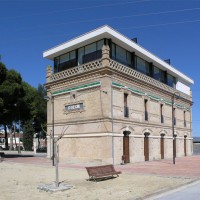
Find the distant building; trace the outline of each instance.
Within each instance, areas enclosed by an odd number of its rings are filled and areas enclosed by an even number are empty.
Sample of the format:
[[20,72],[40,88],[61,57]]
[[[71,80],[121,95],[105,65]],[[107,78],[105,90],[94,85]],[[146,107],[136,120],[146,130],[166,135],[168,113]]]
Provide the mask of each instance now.
[[200,143],[200,137],[193,137],[193,143]]
[[[18,133],[12,134],[12,139],[11,141],[11,137],[9,133],[8,134],[8,146],[10,146],[12,140],[12,142],[14,150],[17,146],[21,145],[19,146],[23,147],[23,141],[22,143],[23,135],[24,134],[20,134]],[[3,133],[4,134],[0,134],[0,148],[3,149],[5,148],[5,134]]]
[[[192,155],[193,150],[192,143],[191,111],[192,107],[192,95],[190,86],[195,82],[187,76],[125,36],[108,26],[104,26],[48,50],[43,53],[44,57],[53,61],[54,65],[53,70],[51,67],[47,67],[46,82],[47,95],[52,98],[48,103],[47,109],[48,115],[48,133],[51,133],[52,127],[52,108],[54,108],[54,128],[56,137],[66,128],[66,134],[59,142],[59,154],[61,162],[74,161],[99,161],[103,163],[113,163],[117,164],[121,163],[123,158],[125,163],[172,158],[173,153],[172,150],[172,97],[175,97],[175,92],[179,92],[181,98],[178,99],[174,98],[173,112],[174,110],[175,152],[177,157]],[[48,155],[51,156],[52,150],[52,142],[48,136]]]
[[200,137],[193,137],[193,154],[196,155],[200,155]]

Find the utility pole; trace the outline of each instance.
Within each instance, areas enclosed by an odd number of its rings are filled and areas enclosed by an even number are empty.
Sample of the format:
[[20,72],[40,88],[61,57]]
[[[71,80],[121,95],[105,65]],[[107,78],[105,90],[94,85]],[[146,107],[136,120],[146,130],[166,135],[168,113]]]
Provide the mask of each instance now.
[[175,98],[178,99],[180,98],[180,93],[179,92],[175,92],[172,96],[172,133],[173,147],[173,164],[175,164],[176,150],[176,140],[174,132],[174,125],[175,121],[174,110],[174,100]]

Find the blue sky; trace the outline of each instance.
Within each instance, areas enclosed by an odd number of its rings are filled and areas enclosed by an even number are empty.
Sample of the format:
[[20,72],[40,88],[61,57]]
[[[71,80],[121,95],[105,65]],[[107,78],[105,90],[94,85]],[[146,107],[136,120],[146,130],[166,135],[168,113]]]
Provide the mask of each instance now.
[[107,24],[120,32],[130,38],[137,37],[139,44],[153,53],[162,59],[171,59],[171,64],[176,68],[194,80],[195,84],[192,86],[194,103],[193,108],[193,136],[200,136],[200,118],[199,114],[200,108],[200,95],[199,91],[200,81],[200,5],[200,0],[125,0],[121,1],[113,0],[31,0],[0,0],[0,51],[2,62],[5,63],[8,69],[14,69],[22,75],[23,80],[35,87],[45,83],[45,71],[47,65],[52,65],[53,63],[47,60],[42,57],[43,51],[98,27]]

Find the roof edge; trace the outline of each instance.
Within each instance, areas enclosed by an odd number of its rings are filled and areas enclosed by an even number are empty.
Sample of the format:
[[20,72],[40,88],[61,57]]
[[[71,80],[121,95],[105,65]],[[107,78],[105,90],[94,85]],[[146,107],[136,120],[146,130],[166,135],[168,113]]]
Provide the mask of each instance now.
[[108,33],[119,40],[123,41],[125,44],[135,49],[142,54],[157,62],[165,68],[172,72],[185,81],[190,84],[194,84],[194,81],[186,75],[175,68],[171,65],[168,64],[163,60],[157,56],[138,44],[133,42],[131,39],[124,35],[119,32],[111,27],[107,25],[104,25],[100,27],[90,31],[72,39],[65,42],[56,46],[45,51],[43,51],[43,57],[45,58],[49,58],[50,56],[51,55],[57,51],[57,52],[74,45],[75,45],[81,42],[99,35],[103,33]]

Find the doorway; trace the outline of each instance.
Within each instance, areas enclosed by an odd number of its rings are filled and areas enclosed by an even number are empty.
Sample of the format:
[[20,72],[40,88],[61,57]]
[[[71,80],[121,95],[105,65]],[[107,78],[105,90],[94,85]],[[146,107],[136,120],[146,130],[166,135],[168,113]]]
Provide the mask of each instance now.
[[149,161],[149,136],[148,138],[149,134],[150,133],[145,133],[144,136],[145,134],[144,141],[144,153],[145,161]]
[[184,136],[184,155],[187,156],[187,152],[186,141],[186,137],[188,136]]
[[160,147],[161,159],[164,159],[164,135],[161,135],[160,143]]
[[129,147],[129,137],[130,131],[124,131],[123,134],[124,134],[123,139],[123,149],[124,163],[129,163],[130,162]]
[[176,134],[173,139],[173,154],[175,158],[176,156]]

